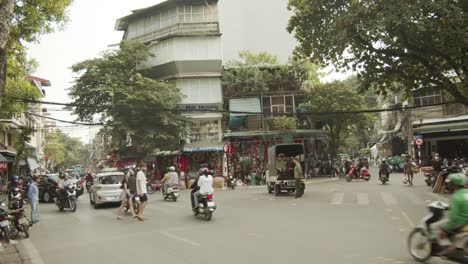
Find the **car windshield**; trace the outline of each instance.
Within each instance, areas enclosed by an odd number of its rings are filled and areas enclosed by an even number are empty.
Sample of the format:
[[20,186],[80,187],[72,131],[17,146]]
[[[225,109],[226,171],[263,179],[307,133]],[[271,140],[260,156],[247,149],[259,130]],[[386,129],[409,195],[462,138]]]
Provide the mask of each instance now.
[[123,178],[123,175],[108,175],[110,176],[105,176],[99,177],[99,183],[104,184],[120,184]]

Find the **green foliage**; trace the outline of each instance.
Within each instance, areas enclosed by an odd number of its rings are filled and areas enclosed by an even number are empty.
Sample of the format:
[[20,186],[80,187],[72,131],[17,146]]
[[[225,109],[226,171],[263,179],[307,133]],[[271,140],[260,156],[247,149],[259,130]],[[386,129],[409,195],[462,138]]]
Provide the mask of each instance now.
[[122,147],[126,145],[127,136],[131,135],[133,145],[141,146],[148,150],[152,150],[159,144],[166,144],[170,142],[178,145],[178,139],[184,131],[185,121],[177,110],[177,105],[181,102],[182,96],[179,90],[175,87],[162,82],[147,78],[137,72],[136,65],[142,65],[151,55],[148,47],[141,43],[131,41],[122,43],[119,49],[104,52],[101,57],[83,61],[72,66],[73,72],[78,75],[69,94],[79,106],[72,108],[74,114],[78,115],[78,120],[85,121],[92,121],[95,115],[99,115],[101,121],[107,127],[106,134],[112,138],[113,147]]
[[49,157],[49,165],[54,169],[58,167],[68,167],[72,165],[80,164],[84,164],[87,160],[88,151],[86,147],[82,143],[79,139],[70,137],[59,130],[54,130],[56,131],[47,132],[45,138],[45,142],[44,151],[45,155]]
[[271,119],[270,130],[292,130],[296,129],[296,119],[292,117],[274,117]]
[[319,64],[332,64],[339,68],[357,72],[365,87],[373,86],[384,92],[392,92],[395,88],[395,83],[401,84],[408,93],[415,88],[436,86],[444,90],[459,102],[468,105],[467,60],[467,48],[468,30],[466,1],[450,0],[416,0],[412,1],[400,0],[365,1],[318,0],[289,0],[289,7],[294,13],[289,22],[288,31],[294,34],[300,44],[296,51],[296,55],[312,59]]
[[26,142],[29,142],[34,132],[34,129],[29,127],[22,127],[19,134],[16,138],[15,146],[14,146],[17,152],[16,155],[16,161],[14,164],[14,171],[18,171],[17,170],[19,166],[18,161],[23,160],[27,157],[26,148]]
[[305,103],[299,107],[311,112],[310,121],[323,124],[324,129],[328,131],[330,136],[329,151],[332,156],[336,156],[340,146],[346,146],[346,141],[352,132],[362,133],[371,122],[371,116],[364,114],[334,114],[326,115],[318,114],[314,115],[313,113],[330,112],[344,112],[355,111],[364,109],[364,99],[356,90],[351,81],[336,81],[331,83],[319,84],[309,86],[307,99]]
[[264,52],[256,54],[246,51],[239,53],[240,60],[228,62],[226,69],[223,74],[223,82],[224,94],[226,98],[231,98],[240,95],[252,94],[256,95],[270,91],[293,90],[298,90],[307,82],[318,82],[317,66],[306,60],[292,60],[286,65],[279,64],[277,57],[268,53]]

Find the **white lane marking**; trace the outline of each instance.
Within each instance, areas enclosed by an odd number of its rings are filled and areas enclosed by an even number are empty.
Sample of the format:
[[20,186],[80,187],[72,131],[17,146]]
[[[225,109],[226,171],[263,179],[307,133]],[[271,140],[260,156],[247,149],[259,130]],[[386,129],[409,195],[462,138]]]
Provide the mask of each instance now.
[[178,236],[165,231],[161,231],[160,233],[165,236],[181,242],[194,246],[198,247],[201,246],[200,244],[191,240],[187,239],[183,237]]
[[396,199],[395,199],[391,193],[385,192],[380,192],[381,197],[385,204],[388,205],[396,205],[397,203]]
[[418,196],[413,192],[406,192],[405,194],[408,199],[414,204],[419,205],[425,204],[424,200],[422,198]]
[[367,193],[357,193],[357,203],[360,205],[369,205],[369,197]]
[[413,221],[411,219],[406,212],[402,211],[401,212],[401,213],[409,225],[409,227],[414,227],[415,225]]
[[334,193],[332,198],[330,202],[331,202],[332,205],[339,205],[343,203],[344,197],[344,193]]

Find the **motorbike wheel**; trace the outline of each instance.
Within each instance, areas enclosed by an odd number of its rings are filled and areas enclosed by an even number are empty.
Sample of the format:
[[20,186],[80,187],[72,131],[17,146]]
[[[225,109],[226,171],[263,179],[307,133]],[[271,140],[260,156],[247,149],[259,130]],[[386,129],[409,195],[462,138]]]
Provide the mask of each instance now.
[[279,185],[275,185],[274,190],[274,194],[275,196],[279,196],[281,192],[280,186]]
[[29,238],[30,234],[29,236],[29,226],[27,224],[23,224],[25,225],[22,225],[23,231],[25,235],[25,238]]
[[75,212],[77,209],[77,205],[76,200],[72,199],[70,201],[70,208],[71,212]]
[[349,176],[346,176],[345,178],[347,182],[351,182],[352,180],[351,176],[347,175]]
[[156,190],[153,186],[153,185],[150,184],[148,185],[147,186],[147,190],[148,194],[153,194],[157,191]]
[[174,196],[173,196],[172,200],[175,202],[176,202],[178,198]]
[[139,213],[140,205],[140,203],[135,202],[133,205],[134,213],[137,214]]
[[423,231],[419,229],[414,229],[410,234],[408,238],[408,249],[411,256],[416,260],[420,262],[424,262],[431,258],[432,254],[432,244],[429,238]]
[[44,192],[43,197],[44,202],[49,203],[53,202],[53,200],[52,200],[50,195],[49,192],[45,191],[47,192]]
[[10,232],[8,227],[3,227],[2,230],[5,241],[8,243],[10,242],[10,235],[9,231]]
[[205,212],[205,216],[204,216],[206,221],[210,221],[212,218],[212,212],[208,210]]

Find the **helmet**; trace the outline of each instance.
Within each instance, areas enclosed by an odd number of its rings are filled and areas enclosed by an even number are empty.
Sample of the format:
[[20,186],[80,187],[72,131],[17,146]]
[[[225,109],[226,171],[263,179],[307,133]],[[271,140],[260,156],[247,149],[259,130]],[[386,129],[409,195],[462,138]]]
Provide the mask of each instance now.
[[467,180],[465,175],[461,173],[456,173],[449,175],[449,176],[448,180],[454,185],[459,186],[463,186],[467,184]]
[[14,182],[18,182],[19,180],[19,176],[15,176],[17,175],[13,176],[13,180]]
[[170,172],[171,171],[175,171],[175,167],[174,166],[170,166],[172,167],[169,167]]
[[383,157],[382,162],[386,162],[386,159],[384,158]]

